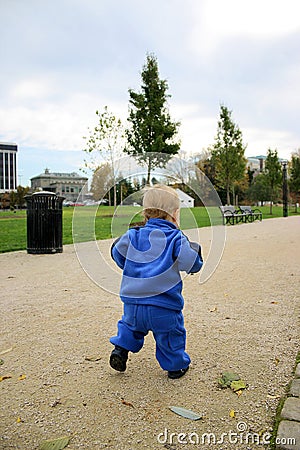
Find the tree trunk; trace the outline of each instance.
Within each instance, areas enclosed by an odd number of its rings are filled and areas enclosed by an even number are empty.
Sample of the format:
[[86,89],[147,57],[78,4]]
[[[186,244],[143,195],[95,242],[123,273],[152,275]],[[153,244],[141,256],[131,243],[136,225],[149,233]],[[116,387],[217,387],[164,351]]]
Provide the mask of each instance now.
[[117,206],[117,195],[116,188],[116,184],[114,181],[113,193],[114,191],[114,202],[113,200],[114,206],[113,204],[115,210]]
[[150,183],[151,169],[152,169],[151,164],[151,157],[149,157],[148,160],[148,167],[147,180],[147,184],[149,187]]
[[272,189],[271,194],[270,209],[269,214],[272,215],[273,214],[272,210],[273,204],[273,191]]
[[228,183],[227,186],[227,205],[230,205],[230,187]]

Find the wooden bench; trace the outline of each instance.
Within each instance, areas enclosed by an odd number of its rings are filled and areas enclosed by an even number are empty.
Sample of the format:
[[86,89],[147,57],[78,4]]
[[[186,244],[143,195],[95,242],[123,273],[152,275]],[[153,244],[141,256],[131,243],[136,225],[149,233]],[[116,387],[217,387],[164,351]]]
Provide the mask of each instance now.
[[255,222],[253,221],[258,220],[262,221],[262,213],[258,208],[252,209],[252,207],[250,206],[239,206],[239,208],[241,212],[244,216],[245,218],[245,222]]
[[233,206],[221,206],[218,208],[220,208],[223,218],[223,225],[230,224],[232,225],[247,221],[246,220],[246,216],[240,211]]

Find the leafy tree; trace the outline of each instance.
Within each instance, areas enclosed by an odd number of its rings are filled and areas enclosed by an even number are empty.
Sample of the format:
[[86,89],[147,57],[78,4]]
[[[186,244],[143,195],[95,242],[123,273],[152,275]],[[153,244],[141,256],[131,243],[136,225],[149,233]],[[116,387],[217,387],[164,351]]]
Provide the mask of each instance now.
[[212,156],[212,148],[208,148],[203,150],[200,154],[196,156],[196,160],[195,163],[198,168],[204,173],[214,186],[216,183],[216,176],[214,162]]
[[254,177],[254,178],[247,192],[248,197],[255,202],[260,202],[261,204],[266,201],[270,200],[271,192],[270,187],[265,173],[261,173]]
[[114,184],[112,176],[112,171],[111,167],[109,163],[103,163],[94,171],[91,184],[91,191],[93,195],[94,200],[98,201],[108,196],[109,200],[109,205],[111,204],[110,191]]
[[178,154],[180,144],[174,141],[179,126],[179,122],[172,122],[167,105],[167,99],[171,96],[167,94],[168,86],[167,81],[159,78],[159,72],[157,60],[153,54],[148,54],[147,58],[141,74],[142,81],[141,92],[136,92],[129,88],[129,115],[128,120],[130,127],[126,130],[126,134],[129,146],[126,150],[127,153],[138,158],[139,161],[147,164],[147,184],[150,184],[151,174],[152,169],[156,167],[164,167],[172,155]]
[[295,212],[297,212],[297,203],[299,203],[300,193],[300,151],[299,149],[298,153],[293,154],[292,157],[290,165],[290,175],[289,186],[291,194],[295,197]]
[[246,165],[246,159],[244,155],[245,149],[242,140],[242,134],[238,126],[233,121],[231,117],[231,110],[230,112],[226,106],[221,105],[220,110],[220,118],[218,122],[217,136],[216,137],[212,152],[213,164],[215,168],[215,175],[217,183],[220,187],[226,189],[227,204],[230,204],[230,191],[233,195],[233,204],[234,202],[234,185],[245,177]]
[[26,202],[25,197],[28,193],[29,191],[29,187],[23,187],[20,185],[18,185],[16,191],[11,191],[10,194],[10,207],[15,207],[22,208],[25,206]]
[[5,192],[1,194],[0,197],[1,208],[4,209],[8,209],[10,206],[10,194],[9,192]]
[[272,216],[272,209],[273,203],[278,195],[282,182],[282,169],[281,164],[279,160],[277,150],[268,149],[267,155],[265,163],[265,172],[268,184],[270,188],[270,213]]
[[84,151],[90,156],[89,161],[85,161],[85,166],[90,169],[95,170],[99,169],[99,159],[108,163],[111,169],[111,176],[114,195],[114,206],[116,206],[117,197],[116,186],[115,186],[119,168],[118,166],[118,162],[123,152],[125,144],[125,136],[123,127],[120,119],[116,118],[108,109],[106,105],[102,113],[97,110],[96,114],[98,118],[98,124],[92,129],[88,128],[89,132],[89,136],[84,138],[87,142]]
[[247,191],[249,187],[249,183],[248,172],[246,172],[245,177],[240,180],[235,182],[233,187],[233,191],[235,196],[236,202],[236,204],[238,204],[244,201],[246,194]]

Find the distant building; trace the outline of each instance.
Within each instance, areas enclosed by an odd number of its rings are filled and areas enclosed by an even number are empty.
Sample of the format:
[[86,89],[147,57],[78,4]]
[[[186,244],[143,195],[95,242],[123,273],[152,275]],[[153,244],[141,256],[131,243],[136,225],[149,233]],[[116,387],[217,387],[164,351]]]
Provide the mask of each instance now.
[[176,189],[176,191],[179,197],[180,201],[180,207],[182,208],[191,207],[189,208],[194,207],[194,201],[193,197],[192,197],[181,190],[180,189]]
[[74,202],[79,201],[83,201],[85,197],[88,192],[88,183],[87,185],[88,178],[81,176],[74,172],[70,173],[52,173],[46,168],[44,173],[37,176],[31,178],[31,188],[34,192],[40,190],[53,192],[60,196],[65,197],[66,201]]
[[17,186],[17,161],[16,161],[18,146],[17,148],[17,144],[11,143],[0,143],[0,194],[9,191],[16,190]]
[[265,168],[265,164],[266,156],[262,155],[257,156],[249,157],[247,159],[247,166],[250,170],[255,172],[257,174],[263,172]]

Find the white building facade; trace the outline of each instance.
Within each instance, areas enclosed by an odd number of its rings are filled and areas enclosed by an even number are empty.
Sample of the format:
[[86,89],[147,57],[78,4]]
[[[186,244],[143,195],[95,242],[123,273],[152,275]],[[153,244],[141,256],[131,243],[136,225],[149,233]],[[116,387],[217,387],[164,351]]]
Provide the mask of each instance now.
[[15,191],[17,187],[17,153],[18,149],[17,144],[13,143],[0,143],[0,193],[8,192],[11,191]]

